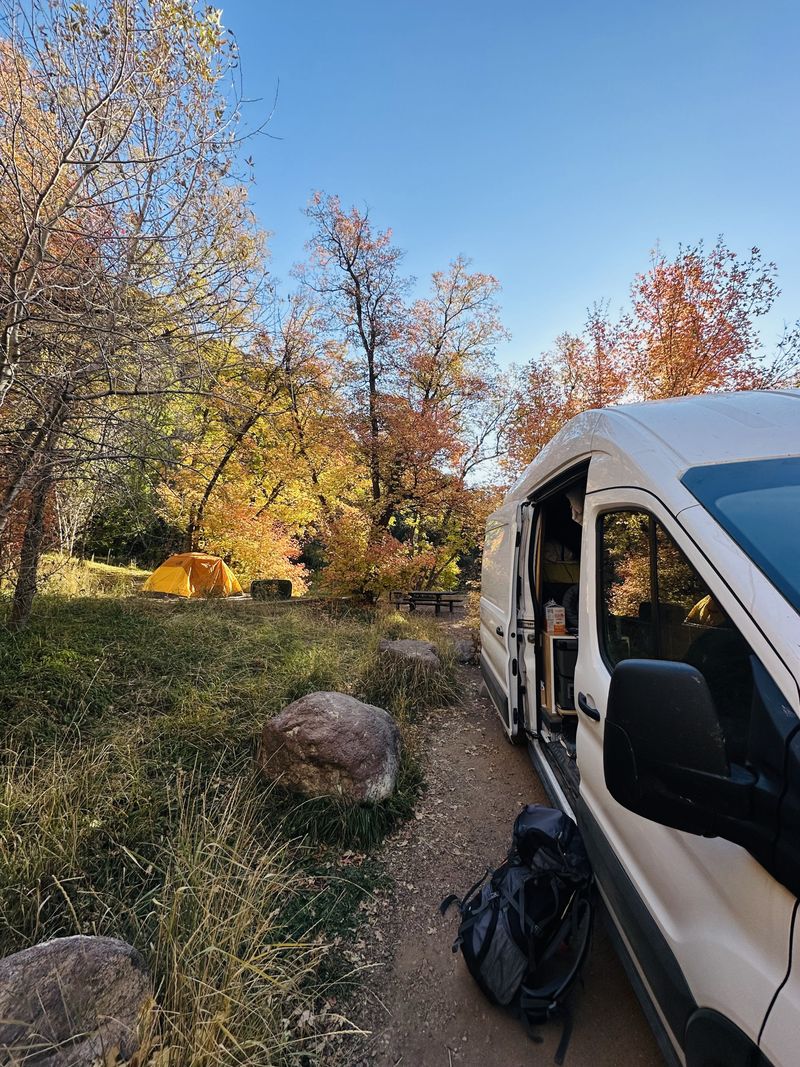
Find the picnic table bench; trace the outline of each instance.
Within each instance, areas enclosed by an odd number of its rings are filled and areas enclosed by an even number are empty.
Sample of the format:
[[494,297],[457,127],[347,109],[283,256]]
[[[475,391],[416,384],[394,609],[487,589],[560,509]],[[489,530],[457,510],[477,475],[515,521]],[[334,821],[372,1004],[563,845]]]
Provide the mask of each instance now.
[[455,592],[444,592],[419,590],[410,592],[396,591],[390,592],[390,602],[398,606],[407,603],[411,612],[415,611],[418,606],[434,606],[435,614],[439,615],[442,607],[446,605],[452,615],[454,607],[464,602],[464,594]]

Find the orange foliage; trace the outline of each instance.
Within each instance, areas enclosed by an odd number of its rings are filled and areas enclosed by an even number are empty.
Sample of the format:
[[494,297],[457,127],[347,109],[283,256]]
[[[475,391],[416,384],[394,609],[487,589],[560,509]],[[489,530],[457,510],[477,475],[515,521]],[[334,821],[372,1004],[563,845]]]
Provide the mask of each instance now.
[[259,512],[224,485],[210,500],[206,510],[203,531],[203,547],[224,558],[230,558],[238,576],[244,576],[249,579],[260,578],[288,579],[292,581],[294,596],[303,593],[307,587],[308,573],[305,567],[297,561],[301,551],[296,537],[267,512]]
[[475,531],[470,516],[481,497],[469,482],[478,469],[498,458],[507,390],[494,362],[494,347],[505,335],[495,300],[500,286],[492,275],[471,271],[469,262],[461,256],[431,277],[430,294],[407,305],[404,298],[410,283],[399,274],[402,253],[391,244],[391,232],[374,230],[365,212],[343,210],[338,198],[316,194],[307,213],[316,228],[310,244],[311,262],[300,275],[321,297],[330,322],[337,326],[344,346],[338,381],[340,440],[350,442],[354,477],[346,500],[327,500],[326,537],[329,561],[324,579],[330,588],[371,593],[394,586],[449,584],[458,579],[458,560],[473,549]]
[[427,569],[435,564],[435,553],[431,551],[416,551],[413,544],[400,542],[388,530],[375,530],[363,512],[348,511],[330,524],[326,539],[327,565],[323,573],[323,585],[326,590],[337,595],[345,595],[355,592],[373,599],[388,590],[416,588],[420,584]]
[[636,277],[631,289],[631,310],[614,323],[599,305],[591,310],[582,333],[560,335],[553,351],[533,360],[517,371],[505,466],[511,474],[523,468],[567,420],[582,411],[615,403],[648,400],[726,389],[775,388],[797,384],[800,364],[800,336],[797,329],[787,332],[772,357],[764,357],[756,322],[771,309],[778,292],[775,265],[765,261],[756,247],[741,259],[720,240],[707,252],[701,243],[693,248],[680,247],[674,259],[668,259],[658,248],[652,253],[650,269]]
[[755,320],[770,310],[778,293],[775,263],[765,263],[758,248],[753,248],[746,258],[739,258],[719,239],[707,253],[701,244],[694,248],[680,248],[674,260],[669,260],[658,248],[653,252],[649,271],[636,277],[631,290],[633,311],[621,324],[621,361],[630,375],[636,394],[644,400],[700,393],[714,390],[751,388],[758,385],[764,368],[759,358],[759,341]]

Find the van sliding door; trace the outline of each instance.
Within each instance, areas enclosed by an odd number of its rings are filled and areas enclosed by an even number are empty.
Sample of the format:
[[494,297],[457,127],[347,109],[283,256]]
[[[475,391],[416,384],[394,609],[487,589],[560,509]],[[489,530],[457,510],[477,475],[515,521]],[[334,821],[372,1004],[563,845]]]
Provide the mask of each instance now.
[[514,503],[502,506],[488,521],[483,558],[480,609],[481,670],[492,700],[511,739],[520,731],[521,707],[519,697],[520,683],[517,653],[517,604],[519,581],[519,566],[523,511],[522,506]]

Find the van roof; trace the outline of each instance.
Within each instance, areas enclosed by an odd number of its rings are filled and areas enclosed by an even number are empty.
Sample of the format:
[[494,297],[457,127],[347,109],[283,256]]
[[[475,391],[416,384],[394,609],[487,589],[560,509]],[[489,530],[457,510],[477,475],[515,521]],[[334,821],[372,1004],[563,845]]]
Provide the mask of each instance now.
[[800,390],[715,393],[590,410],[570,420],[541,451],[509,491],[506,500],[524,499],[546,480],[594,453],[603,453],[622,464],[628,475],[637,479],[633,484],[664,486],[664,480],[675,480],[688,468],[699,465],[800,454]]

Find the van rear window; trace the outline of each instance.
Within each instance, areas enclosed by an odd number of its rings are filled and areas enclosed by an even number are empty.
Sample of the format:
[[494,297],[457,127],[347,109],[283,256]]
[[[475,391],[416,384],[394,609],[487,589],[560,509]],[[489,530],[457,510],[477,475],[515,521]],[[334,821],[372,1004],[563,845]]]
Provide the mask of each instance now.
[[785,457],[696,467],[687,470],[681,480],[686,487],[726,531],[795,609],[800,613],[800,457]]

